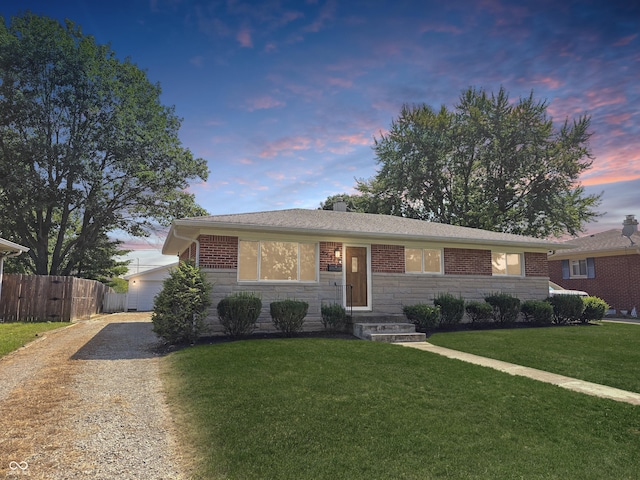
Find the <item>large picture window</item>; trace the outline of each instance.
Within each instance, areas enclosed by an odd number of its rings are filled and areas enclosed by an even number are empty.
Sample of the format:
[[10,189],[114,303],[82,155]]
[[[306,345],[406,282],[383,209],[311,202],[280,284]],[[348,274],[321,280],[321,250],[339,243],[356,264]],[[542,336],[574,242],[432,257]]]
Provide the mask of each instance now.
[[316,244],[278,241],[241,241],[239,243],[239,257],[238,280],[243,281],[296,281],[313,282],[317,280],[317,251]]
[[441,273],[441,249],[425,249],[405,248],[405,271],[408,273]]
[[522,255],[518,253],[492,252],[492,271],[493,275],[507,275],[518,276],[522,275]]

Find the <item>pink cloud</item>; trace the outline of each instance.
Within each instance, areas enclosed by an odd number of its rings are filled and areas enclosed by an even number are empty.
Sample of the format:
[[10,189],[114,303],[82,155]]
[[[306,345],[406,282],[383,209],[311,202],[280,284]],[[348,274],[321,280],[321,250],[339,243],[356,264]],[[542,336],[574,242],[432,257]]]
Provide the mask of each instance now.
[[632,116],[632,113],[614,114],[612,113],[603,117],[605,122],[612,125],[618,125],[626,123]]
[[246,110],[251,111],[269,109],[278,107],[286,105],[285,103],[267,95],[268,96],[264,96],[247,100],[246,105]]
[[328,0],[322,8],[317,18],[310,24],[303,28],[303,32],[317,33],[324,28],[326,23],[334,19],[335,14],[336,6],[335,0]]
[[337,86],[345,88],[349,88],[353,86],[353,82],[352,81],[347,79],[334,77],[330,77],[329,79],[328,77],[327,83],[332,86]]
[[272,158],[281,155],[290,155],[294,152],[307,150],[315,146],[320,146],[321,142],[318,140],[313,140],[309,137],[298,136],[294,137],[284,137],[272,142],[268,142],[262,150],[259,155],[262,158]]
[[537,76],[529,80],[530,83],[537,84],[541,84],[549,88],[553,89],[557,89],[563,86],[564,82],[558,78],[554,78],[550,76]]
[[368,145],[372,143],[371,138],[361,133],[360,134],[344,135],[339,135],[338,138],[340,141],[348,143],[350,145]]
[[604,89],[591,90],[584,92],[589,102],[589,107],[593,109],[605,106],[626,103],[627,99],[624,95],[615,93],[611,88],[602,88]]
[[638,35],[637,34],[634,34],[627,36],[620,39],[618,41],[613,44],[613,46],[617,47],[621,46],[625,46],[632,42]]
[[236,36],[236,40],[240,43],[241,47],[248,48],[252,48],[253,44],[251,34],[251,30],[247,27],[242,27],[238,32]]

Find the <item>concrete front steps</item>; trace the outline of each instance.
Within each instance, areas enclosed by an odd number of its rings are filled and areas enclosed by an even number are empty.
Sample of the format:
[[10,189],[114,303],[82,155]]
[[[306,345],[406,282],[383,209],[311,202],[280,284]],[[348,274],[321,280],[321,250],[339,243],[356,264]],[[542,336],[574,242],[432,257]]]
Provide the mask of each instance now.
[[415,332],[415,325],[410,323],[400,322],[400,318],[376,317],[370,316],[365,319],[354,316],[353,333],[356,337],[367,340],[392,343],[401,342],[422,342],[426,341],[426,334]]

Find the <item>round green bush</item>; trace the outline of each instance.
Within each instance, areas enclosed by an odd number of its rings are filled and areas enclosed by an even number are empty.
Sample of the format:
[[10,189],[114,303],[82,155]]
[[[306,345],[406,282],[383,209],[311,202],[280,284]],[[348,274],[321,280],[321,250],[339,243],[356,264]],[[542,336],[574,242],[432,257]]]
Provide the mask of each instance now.
[[251,334],[255,328],[257,320],[261,312],[262,306],[262,300],[252,292],[238,292],[222,299],[217,306],[217,311],[220,322],[222,324],[225,334],[235,337]]
[[521,309],[526,321],[540,325],[547,325],[553,323],[553,317],[554,313],[552,305],[548,301],[534,300],[528,300],[522,303]]
[[465,309],[470,319],[473,324],[483,323],[493,319],[493,307],[489,303],[485,302],[471,301],[466,304]]
[[498,293],[485,297],[485,301],[493,307],[493,315],[496,322],[504,325],[516,322],[520,312],[520,301],[518,298],[506,293]]
[[321,310],[322,322],[325,329],[329,331],[342,331],[345,327],[347,319],[346,309],[342,305],[335,303],[331,304],[321,304]]
[[434,305],[440,307],[440,326],[446,326],[457,325],[462,319],[464,315],[465,309],[464,299],[448,293],[444,293],[437,296],[433,301]]
[[605,314],[609,307],[609,305],[603,300],[597,297],[593,296],[583,297],[582,298],[584,305],[584,310],[580,318],[581,322],[586,323],[592,320],[596,321],[604,318]]
[[307,314],[309,305],[308,302],[288,299],[286,300],[272,302],[270,305],[270,312],[274,326],[286,335],[291,336],[301,330],[304,322],[304,319]]
[[578,295],[558,295],[549,298],[549,301],[553,307],[555,323],[560,324],[565,324],[571,322],[580,320],[585,307],[582,297]]
[[403,313],[410,322],[416,325],[416,329],[421,332],[426,332],[435,328],[438,324],[440,320],[440,307],[426,304],[417,304],[411,305],[403,306]]

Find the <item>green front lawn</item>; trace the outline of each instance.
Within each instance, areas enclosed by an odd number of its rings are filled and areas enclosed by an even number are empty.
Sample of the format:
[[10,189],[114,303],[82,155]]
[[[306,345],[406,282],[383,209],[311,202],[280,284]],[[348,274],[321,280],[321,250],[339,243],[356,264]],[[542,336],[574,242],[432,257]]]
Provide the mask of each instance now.
[[433,335],[427,340],[433,344],[518,364],[597,383],[640,393],[640,325],[605,323],[595,325],[518,329],[492,330],[439,333]]
[[169,391],[169,401],[184,434],[183,445],[187,445],[197,465],[196,479],[418,479],[445,478],[450,479],[489,478],[566,479],[637,478],[640,466],[640,408],[572,392],[542,383],[401,346],[362,341],[318,339],[292,339],[284,340],[252,340],[188,348],[165,357],[165,378]]
[[19,348],[29,342],[36,339],[37,335],[47,331],[70,325],[68,322],[44,323],[0,323],[0,357]]

